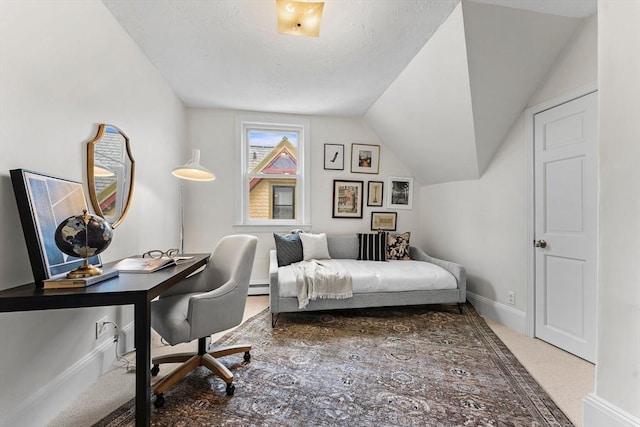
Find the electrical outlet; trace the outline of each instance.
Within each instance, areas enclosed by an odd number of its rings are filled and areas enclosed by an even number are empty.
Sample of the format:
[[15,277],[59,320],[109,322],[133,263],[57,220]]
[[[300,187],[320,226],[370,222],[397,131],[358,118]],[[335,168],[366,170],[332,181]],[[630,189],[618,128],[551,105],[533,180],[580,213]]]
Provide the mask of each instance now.
[[100,338],[108,332],[109,323],[108,322],[108,318],[105,316],[97,321],[95,325],[96,329],[95,330],[96,336],[96,340]]
[[513,291],[508,291],[508,303],[511,305],[515,305],[515,292]]

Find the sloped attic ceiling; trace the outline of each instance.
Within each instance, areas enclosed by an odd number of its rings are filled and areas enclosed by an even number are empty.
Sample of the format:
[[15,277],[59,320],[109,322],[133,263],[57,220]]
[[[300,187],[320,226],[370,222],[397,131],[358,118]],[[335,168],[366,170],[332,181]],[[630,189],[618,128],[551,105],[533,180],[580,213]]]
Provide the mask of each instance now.
[[101,0],[106,7],[160,72],[186,106],[313,115],[364,117],[386,146],[410,168],[419,184],[479,178],[509,129],[582,18],[596,12],[596,0],[461,0],[410,0],[326,0],[319,37],[299,37],[277,34],[275,0]]
[[360,117],[405,67],[461,0],[325,0],[319,37],[299,37],[277,33],[275,0],[101,0],[106,7],[161,73],[168,83],[187,106],[298,114]]
[[364,119],[386,145],[409,169],[421,185],[479,178],[488,166],[494,154],[517,117],[521,114],[527,103],[581,22],[577,19],[477,3],[461,2],[400,75],[365,114]]

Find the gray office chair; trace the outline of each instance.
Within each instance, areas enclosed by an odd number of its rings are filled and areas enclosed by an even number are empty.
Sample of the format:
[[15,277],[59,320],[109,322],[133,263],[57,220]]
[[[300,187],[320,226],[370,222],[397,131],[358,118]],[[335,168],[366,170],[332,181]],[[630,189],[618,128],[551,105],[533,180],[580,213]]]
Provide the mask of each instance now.
[[164,403],[163,392],[198,366],[205,366],[226,382],[226,393],[230,396],[234,395],[233,375],[226,366],[215,358],[244,352],[244,361],[249,363],[251,346],[247,345],[239,345],[222,348],[210,352],[206,351],[206,339],[211,335],[234,327],[242,323],[257,243],[257,237],[248,235],[230,235],[222,238],[216,246],[206,269],[202,272],[186,279],[163,294],[151,304],[151,325],[171,345],[188,342],[198,339],[198,353],[170,354],[153,358],[151,374],[156,377],[161,363],[183,363],[154,386],[155,406],[160,408]]

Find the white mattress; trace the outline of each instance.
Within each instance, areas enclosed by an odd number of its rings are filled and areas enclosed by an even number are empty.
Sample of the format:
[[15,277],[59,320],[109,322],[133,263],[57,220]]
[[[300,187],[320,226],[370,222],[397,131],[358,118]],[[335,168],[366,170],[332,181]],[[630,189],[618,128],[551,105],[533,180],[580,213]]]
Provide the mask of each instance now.
[[[368,261],[360,261],[349,259],[338,260],[347,268],[352,277],[354,294],[363,293],[429,290],[457,289],[457,283],[455,277],[442,267],[427,262],[410,260],[391,260],[386,262]],[[297,297],[295,274],[291,265],[278,268],[278,279],[281,297]]]

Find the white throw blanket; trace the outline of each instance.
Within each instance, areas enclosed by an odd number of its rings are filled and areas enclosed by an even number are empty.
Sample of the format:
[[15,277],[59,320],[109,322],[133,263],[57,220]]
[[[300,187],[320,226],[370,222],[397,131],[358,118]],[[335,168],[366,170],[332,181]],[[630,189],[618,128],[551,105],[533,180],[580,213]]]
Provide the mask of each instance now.
[[352,280],[350,273],[337,261],[328,259],[324,260],[319,260],[313,259],[308,261],[303,261],[293,264],[296,277],[297,294],[299,302],[299,309],[305,308],[310,300],[329,298],[336,299],[344,299],[353,297]]

